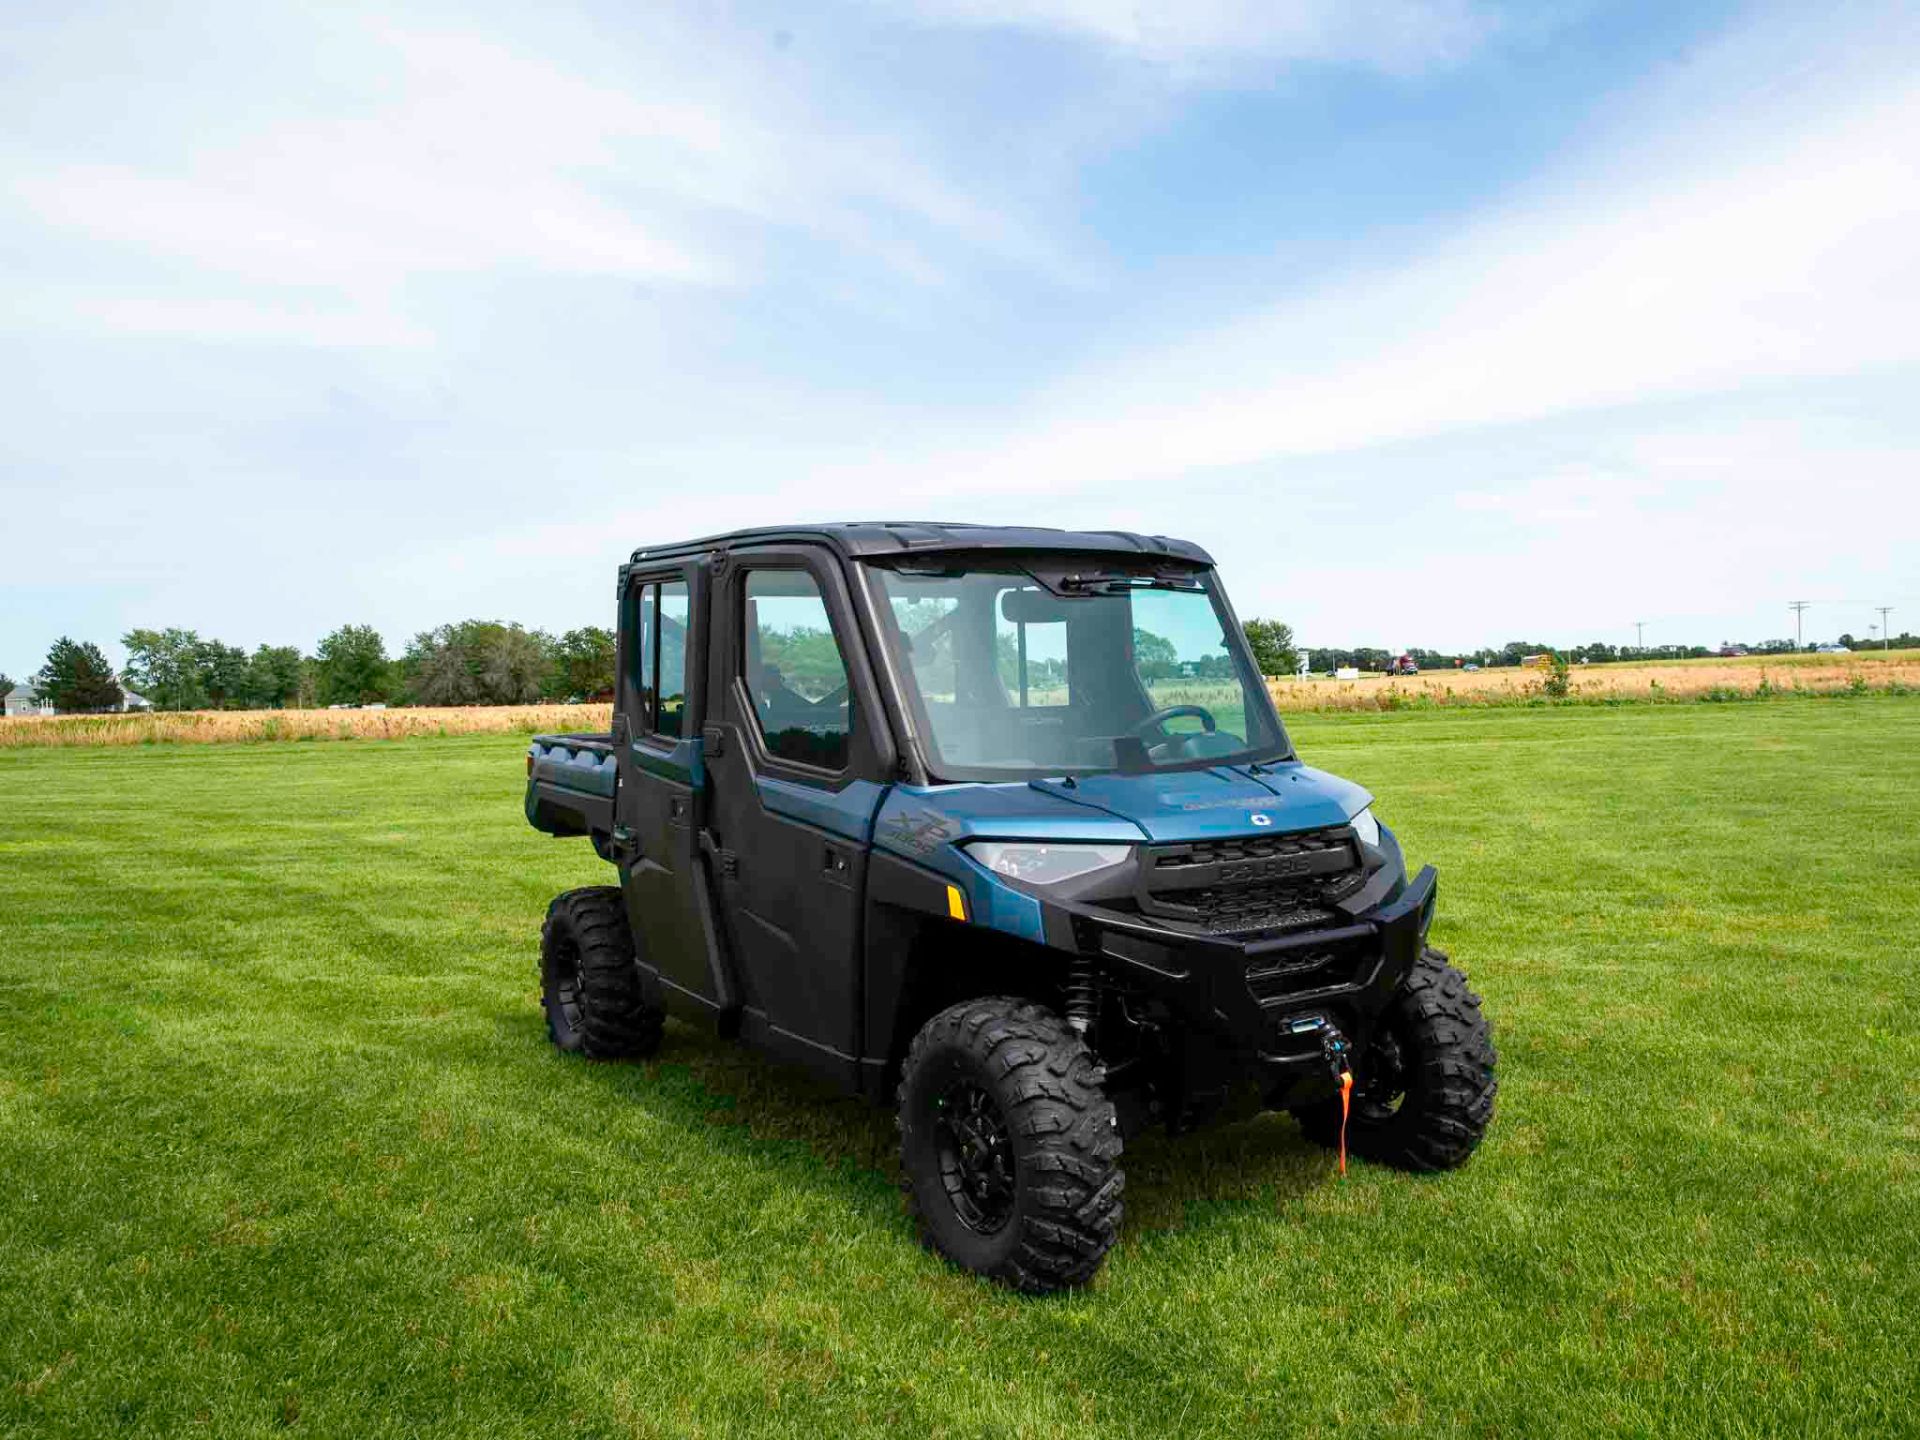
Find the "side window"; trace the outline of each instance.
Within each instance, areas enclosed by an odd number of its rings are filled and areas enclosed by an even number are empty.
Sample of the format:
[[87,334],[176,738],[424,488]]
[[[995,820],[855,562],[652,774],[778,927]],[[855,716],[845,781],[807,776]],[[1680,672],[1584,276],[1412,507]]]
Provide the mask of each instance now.
[[638,588],[635,611],[638,644],[632,647],[636,665],[633,688],[639,699],[639,714],[633,717],[634,728],[641,731],[652,731],[656,691],[654,678],[656,647],[655,638],[658,586],[649,584]]
[[637,711],[631,718],[636,731],[674,737],[682,736],[685,712],[689,606],[687,585],[682,581],[643,583],[630,592],[629,613],[635,636],[628,645],[634,667],[633,690],[638,700]]
[[744,633],[744,679],[766,748],[773,756],[822,769],[839,770],[847,766],[854,719],[846,666],[831,627],[826,603],[813,577],[802,569],[750,570],[745,576]]
[[686,583],[677,581],[658,586],[659,618],[656,641],[658,657],[657,702],[657,721],[653,728],[661,735],[682,737],[686,698],[686,677],[689,604]]

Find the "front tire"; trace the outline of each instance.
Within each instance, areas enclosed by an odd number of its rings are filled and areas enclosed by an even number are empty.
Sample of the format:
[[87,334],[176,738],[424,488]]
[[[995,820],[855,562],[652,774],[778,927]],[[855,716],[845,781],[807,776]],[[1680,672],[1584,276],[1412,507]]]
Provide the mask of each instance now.
[[563,893],[552,902],[542,930],[542,998],[550,1037],[557,1049],[595,1059],[645,1058],[658,1050],[665,1015],[647,996],[621,892],[617,887],[588,887]]
[[1101,1087],[1102,1071],[1080,1036],[1044,1006],[1006,997],[988,997],[954,1006],[930,1019],[915,1039],[904,1064],[898,1095],[902,1161],[909,1197],[925,1244],[955,1264],[1024,1291],[1038,1293],[1083,1285],[1092,1278],[1117,1236],[1122,1214],[1121,1140],[1114,1108]]
[[[1471,1158],[1491,1120],[1496,1090],[1495,1055],[1489,1026],[1466,979],[1443,952],[1428,947],[1424,951],[1382,1015],[1369,1050],[1357,1063],[1347,1137],[1349,1148],[1361,1157],[1408,1171],[1427,1172],[1457,1168]],[[1305,1136],[1331,1149],[1338,1144],[1340,1120],[1337,1098],[1294,1110]]]

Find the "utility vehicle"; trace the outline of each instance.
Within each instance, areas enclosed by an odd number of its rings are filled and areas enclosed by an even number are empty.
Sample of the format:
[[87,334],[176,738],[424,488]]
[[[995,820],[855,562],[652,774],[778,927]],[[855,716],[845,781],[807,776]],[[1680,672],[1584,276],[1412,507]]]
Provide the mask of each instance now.
[[1448,1169],[1467,1160],[1490,1120],[1495,1088],[1490,1033],[1463,975],[1425,941],[1435,908],[1435,870],[1409,876],[1398,844],[1359,786],[1305,766],[1294,752],[1206,552],[1187,541],[1125,533],[878,522],[752,530],[636,551],[618,573],[618,683],[611,734],[536,736],[529,754],[525,814],[542,832],[587,837],[621,883],[566,892],[551,904],[542,935],[543,1001],[553,1043],[604,1060],[653,1053],[668,1013],[804,1066],[845,1089],[897,1104],[903,1173],[924,1241],[957,1264],[1028,1291],[1084,1284],[1112,1245],[1121,1219],[1123,1140],[1146,1125],[1182,1130],[1254,1104],[1291,1111],[1310,1140],[1410,1170]]

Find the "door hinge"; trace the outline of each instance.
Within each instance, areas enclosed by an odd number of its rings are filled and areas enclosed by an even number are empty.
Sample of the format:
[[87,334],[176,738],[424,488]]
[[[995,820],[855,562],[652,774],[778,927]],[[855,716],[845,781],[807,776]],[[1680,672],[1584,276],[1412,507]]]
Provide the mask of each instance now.
[[611,847],[615,854],[616,858],[630,860],[640,858],[641,848],[637,833],[625,825],[616,825],[611,834]]
[[713,859],[721,875],[728,877],[738,876],[738,858],[736,852],[721,845],[710,831],[702,830],[700,838],[702,850]]
[[725,754],[725,729],[720,726],[705,726],[702,731],[703,750],[707,757],[716,757]]

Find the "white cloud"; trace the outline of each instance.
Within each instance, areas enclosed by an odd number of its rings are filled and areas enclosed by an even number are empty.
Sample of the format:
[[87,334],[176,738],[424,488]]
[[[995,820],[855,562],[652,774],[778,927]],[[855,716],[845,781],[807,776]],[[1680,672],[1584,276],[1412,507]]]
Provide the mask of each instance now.
[[75,331],[95,338],[138,339],[182,336],[231,341],[269,341],[339,349],[414,349],[430,344],[431,336],[395,309],[344,302],[325,293],[191,294],[174,287],[146,289],[124,285],[43,284],[0,289],[0,328]]
[[1717,75],[1711,55],[1686,77],[1703,95],[1695,124],[1717,144],[1689,150],[1684,132],[1641,133],[1590,165],[1572,165],[1535,194],[1518,196],[1401,267],[1340,277],[1303,298],[1070,378],[1032,404],[1029,423],[991,445],[962,444],[920,455],[913,472],[925,495],[1120,486],[1292,456],[1333,453],[1548,416],[1795,380],[1859,373],[1920,360],[1920,90],[1884,76],[1884,52],[1868,73],[1814,70],[1820,86],[1772,115],[1749,113],[1741,149],[1719,145],[1728,123],[1711,98],[1732,93],[1744,102],[1753,46],[1742,39],[1739,75]]
[[461,38],[366,32],[361,51],[370,70],[399,63],[402,78],[392,93],[322,117],[296,100],[282,122],[216,142],[191,144],[168,166],[51,157],[20,165],[10,187],[40,220],[146,253],[190,261],[203,270],[262,282],[385,284],[415,274],[523,265],[558,273],[600,273],[669,281],[720,279],[718,266],[662,226],[609,202],[604,188],[641,163],[631,152],[647,145],[682,164],[725,143],[697,112],[601,90],[497,45]]
[[[978,199],[886,134],[833,128],[733,36],[691,29],[658,15],[625,48],[596,50],[558,24],[527,46],[505,31],[461,33],[398,29],[371,15],[344,11],[312,36],[290,15],[261,59],[272,93],[225,124],[193,109],[203,78],[159,63],[143,73],[139,104],[151,125],[132,136],[101,113],[64,129],[22,122],[0,158],[0,219],[12,208],[15,231],[81,242],[84,261],[60,252],[47,265],[101,287],[100,299],[52,315],[25,273],[0,282],[0,312],[18,323],[93,325],[88,312],[126,315],[134,332],[245,340],[275,337],[336,345],[349,335],[418,337],[427,321],[409,310],[408,286],[436,277],[484,274],[608,277],[666,286],[736,286],[760,281],[771,233],[807,234],[917,285],[937,281],[955,256],[1063,271],[1060,259],[1004,209]],[[103,61],[94,100],[110,106],[112,62]],[[36,102],[19,91],[0,110],[32,115]],[[297,319],[314,307],[358,320]],[[227,290],[189,301],[175,293],[224,285]],[[167,293],[134,300],[146,277]]]
[[1459,61],[1478,46],[1493,29],[1491,18],[1463,0],[1273,0],[916,0],[910,12],[931,23],[1012,28],[1057,33],[1153,60],[1178,64],[1289,60],[1358,64],[1396,73]]

